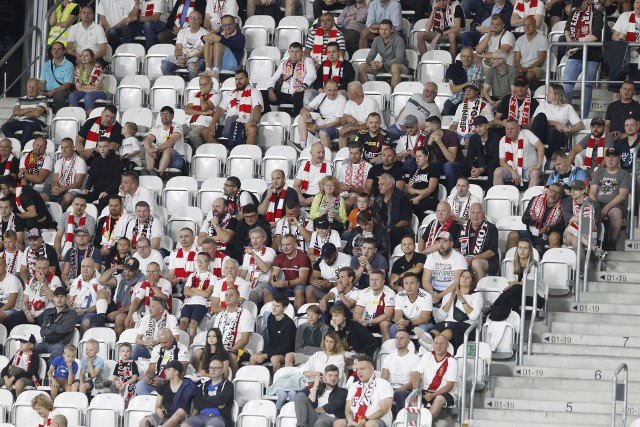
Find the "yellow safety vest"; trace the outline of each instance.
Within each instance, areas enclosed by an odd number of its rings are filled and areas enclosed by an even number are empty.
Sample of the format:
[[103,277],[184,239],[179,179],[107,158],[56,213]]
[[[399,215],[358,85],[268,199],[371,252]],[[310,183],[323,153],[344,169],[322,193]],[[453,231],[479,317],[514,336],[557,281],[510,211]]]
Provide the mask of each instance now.
[[[65,29],[58,25],[54,25],[56,26],[51,27],[48,40],[47,45],[51,45],[54,41],[58,41],[62,43],[66,46],[68,36],[69,28]],[[66,22],[71,14],[71,13],[77,6],[77,4],[73,2],[69,2],[63,11],[62,9],[63,5],[59,5],[54,12],[57,22]]]

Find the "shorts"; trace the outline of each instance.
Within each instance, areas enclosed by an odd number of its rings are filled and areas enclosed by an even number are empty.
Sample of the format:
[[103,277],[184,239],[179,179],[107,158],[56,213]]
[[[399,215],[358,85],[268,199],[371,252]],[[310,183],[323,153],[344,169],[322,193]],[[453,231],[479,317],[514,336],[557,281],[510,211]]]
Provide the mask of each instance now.
[[237,69],[238,65],[236,58],[232,51],[228,47],[224,47],[223,55],[220,66],[220,69],[225,70],[230,70],[234,71]]
[[97,316],[97,313],[86,313],[77,317],[77,323],[81,323],[86,319],[90,321],[92,323],[94,322]]
[[[454,406],[455,402],[453,397],[450,393],[446,393],[441,395],[445,400],[445,405],[443,405],[444,408],[448,408]],[[434,402],[435,398],[429,401],[426,401],[423,397],[423,401],[425,405],[427,404],[431,404]],[[427,391],[423,390],[423,396]]]
[[182,155],[180,154],[174,149],[173,152],[172,157],[169,163],[168,167],[170,168],[181,169],[185,166],[186,162],[186,161]]
[[[626,218],[628,213],[627,205],[625,204],[621,204],[614,206],[612,209],[616,208],[620,210],[622,215],[622,218]],[[601,209],[607,204],[605,203],[599,203]]]
[[187,304],[182,307],[180,319],[185,318],[195,321],[199,323],[205,316],[208,310],[206,306],[198,304]]
[[[505,180],[513,180],[513,176],[509,170],[503,167],[499,168],[502,172],[503,176]],[[531,167],[527,168],[523,168],[523,174],[522,178],[528,181],[530,178],[530,171]]]
[[329,289],[322,288],[318,288],[320,287],[310,285],[309,288],[310,290],[311,288],[313,292],[316,299],[321,300],[329,291]]
[[339,138],[339,132],[338,128],[332,127],[321,127],[319,131],[323,132],[329,136],[331,140]]
[[192,427],[215,427],[224,426],[225,422],[223,418],[212,414],[200,414],[188,418],[188,419],[182,422],[182,425],[188,425]]
[[304,284],[296,285],[293,289],[289,287],[285,288],[275,288],[272,284],[268,283],[263,288],[274,296],[280,294],[285,294],[289,297],[293,297],[297,291],[304,293],[308,285]]

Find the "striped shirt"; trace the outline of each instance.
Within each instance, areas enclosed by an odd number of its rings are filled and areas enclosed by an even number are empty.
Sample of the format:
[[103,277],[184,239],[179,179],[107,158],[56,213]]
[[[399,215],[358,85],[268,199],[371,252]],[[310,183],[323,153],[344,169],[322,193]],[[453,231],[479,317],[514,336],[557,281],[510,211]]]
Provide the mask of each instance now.
[[[34,98],[30,98],[25,96],[20,98],[16,102],[15,107],[22,109],[35,109],[41,106],[44,110],[43,115],[37,118],[36,118],[40,123],[44,125],[43,116],[47,109],[47,101],[45,96],[38,96]],[[20,121],[31,121],[31,118],[25,117],[25,115],[15,118]]]

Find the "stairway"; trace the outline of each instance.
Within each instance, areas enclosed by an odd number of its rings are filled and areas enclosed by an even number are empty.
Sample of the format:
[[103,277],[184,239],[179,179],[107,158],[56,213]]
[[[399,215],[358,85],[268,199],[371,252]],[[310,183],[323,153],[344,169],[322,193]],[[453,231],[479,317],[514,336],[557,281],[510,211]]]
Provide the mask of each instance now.
[[[472,427],[530,427],[609,426],[611,422],[611,404],[613,372],[621,362],[629,366],[628,416],[626,427],[640,416],[640,305],[640,242],[627,240],[624,244],[624,251],[610,252],[602,271],[590,271],[589,292],[580,292],[580,300],[577,304],[573,295],[551,298],[549,302],[549,317],[547,326],[543,321],[535,322],[532,355],[525,355],[523,366],[516,366],[513,361],[505,363],[497,362],[493,363],[490,389],[477,395],[474,414],[468,425]],[[618,403],[617,426],[621,423],[622,404]]]
[[0,98],[0,126],[6,122],[12,115],[13,109],[18,98],[6,97],[8,98]]

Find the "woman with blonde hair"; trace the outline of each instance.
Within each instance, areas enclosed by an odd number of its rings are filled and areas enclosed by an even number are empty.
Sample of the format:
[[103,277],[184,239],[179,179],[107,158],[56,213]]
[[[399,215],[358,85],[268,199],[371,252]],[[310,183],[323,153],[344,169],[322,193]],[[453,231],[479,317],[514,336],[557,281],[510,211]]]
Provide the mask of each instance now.
[[42,393],[35,396],[31,401],[31,406],[34,411],[42,418],[42,422],[38,425],[45,426],[51,425],[52,418],[56,415],[53,409],[53,400],[47,395]]
[[330,222],[338,222],[342,224],[346,223],[347,219],[347,214],[344,200],[340,195],[341,184],[334,176],[329,175],[320,180],[319,185],[320,191],[314,198],[311,207],[310,214],[310,218],[313,219],[326,215]]
[[88,114],[94,109],[95,101],[99,99],[103,100],[107,98],[107,94],[103,89],[103,69],[101,64],[95,61],[95,53],[90,49],[84,49],[80,55],[79,62],[75,70],[75,91],[69,94],[69,104],[73,107],[77,107],[80,100],[84,99],[84,107]]

